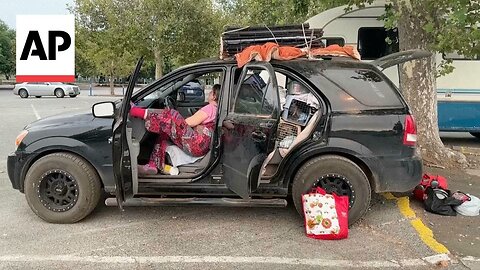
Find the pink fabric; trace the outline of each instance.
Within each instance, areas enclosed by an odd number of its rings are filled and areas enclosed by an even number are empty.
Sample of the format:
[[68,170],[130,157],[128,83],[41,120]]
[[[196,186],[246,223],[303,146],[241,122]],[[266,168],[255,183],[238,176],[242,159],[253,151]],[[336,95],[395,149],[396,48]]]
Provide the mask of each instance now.
[[132,106],[130,110],[130,116],[133,117],[144,119],[144,118],[146,114],[146,109],[140,107]]
[[200,111],[202,111],[206,113],[208,117],[202,123],[203,125],[211,123],[215,121],[217,112],[217,106],[212,104],[208,104],[200,109]]

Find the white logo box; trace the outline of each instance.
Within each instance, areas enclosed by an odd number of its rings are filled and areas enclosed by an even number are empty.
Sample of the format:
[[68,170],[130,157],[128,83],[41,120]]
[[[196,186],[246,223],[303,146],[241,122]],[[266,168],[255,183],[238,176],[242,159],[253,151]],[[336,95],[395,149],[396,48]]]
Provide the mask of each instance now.
[[[16,78],[17,82],[73,82],[75,78],[75,22],[74,15],[16,15]],[[57,50],[66,41],[61,37],[54,38],[54,44],[50,44],[49,35],[54,37],[54,31],[61,31],[65,32],[69,35],[71,42],[70,46],[64,50]],[[38,40],[26,44],[28,35],[35,36],[30,31],[38,31],[39,36],[41,41],[41,45],[37,47]],[[47,60],[41,60],[39,56],[34,53],[38,53],[42,54],[41,49],[42,45]],[[24,50],[28,50],[28,58],[25,60],[20,59]],[[55,49],[55,60],[51,59],[54,56],[49,53],[51,47]]]

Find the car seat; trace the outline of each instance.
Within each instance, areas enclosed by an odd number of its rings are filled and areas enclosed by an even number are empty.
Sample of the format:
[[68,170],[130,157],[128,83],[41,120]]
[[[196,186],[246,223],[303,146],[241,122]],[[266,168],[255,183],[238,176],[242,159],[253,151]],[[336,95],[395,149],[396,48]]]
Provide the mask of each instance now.
[[[314,130],[318,121],[320,117],[320,111],[316,111],[313,115],[303,130],[300,131],[300,127],[297,125],[298,131],[293,140],[289,143],[288,148],[280,147],[281,145],[277,139],[277,146],[274,151],[269,154],[262,165],[261,174],[263,176],[271,175],[275,173],[278,166],[286,155],[296,146],[302,143],[307,140]],[[286,129],[290,129],[290,134],[295,134],[294,125],[285,121],[281,120],[279,125],[279,129],[280,133]]]

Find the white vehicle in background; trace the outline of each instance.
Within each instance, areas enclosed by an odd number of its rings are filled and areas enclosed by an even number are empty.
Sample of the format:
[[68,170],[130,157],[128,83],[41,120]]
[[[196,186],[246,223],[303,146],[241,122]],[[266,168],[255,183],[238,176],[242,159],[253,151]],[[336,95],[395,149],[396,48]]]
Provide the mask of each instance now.
[[[351,45],[357,48],[363,60],[368,62],[399,51],[399,39],[397,29],[388,30],[384,28],[384,23],[381,18],[385,12],[385,5],[388,1],[379,0],[362,8],[353,8],[348,11],[344,10],[347,6],[336,7],[325,11],[312,17],[305,22],[312,28],[322,28],[324,32],[321,40],[327,45],[338,44],[342,46]],[[480,138],[480,75],[480,56],[469,58],[455,53],[445,54],[436,53],[436,62],[439,63],[443,60],[452,60],[453,72],[447,75],[439,77],[436,81],[437,85],[438,123],[440,131],[470,132],[474,136]],[[399,84],[398,65],[382,70],[398,87]],[[391,39],[391,43],[386,43],[386,38]]]
[[13,93],[20,96],[22,98],[27,98],[30,96],[34,96],[38,98],[42,96],[55,96],[58,98],[63,98],[66,94],[73,98],[80,94],[80,90],[78,86],[63,83],[59,82],[23,82],[25,83],[16,84],[13,90]]

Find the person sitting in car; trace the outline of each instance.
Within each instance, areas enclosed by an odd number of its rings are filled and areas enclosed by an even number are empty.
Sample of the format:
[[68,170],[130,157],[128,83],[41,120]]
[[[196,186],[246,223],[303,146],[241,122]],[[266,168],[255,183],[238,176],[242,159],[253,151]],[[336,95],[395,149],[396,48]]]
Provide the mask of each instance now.
[[201,157],[208,153],[210,149],[211,139],[215,129],[217,110],[217,104],[218,96],[221,86],[215,83],[208,97],[208,105],[204,106],[192,116],[185,118],[177,111],[173,109],[148,109],[132,106],[130,112],[130,116],[140,118],[145,120],[145,126],[148,131],[158,134],[158,136],[149,160],[148,164],[144,165],[139,165],[138,172],[143,175],[152,174],[157,174],[159,169],[162,173],[166,173],[165,164],[166,149],[168,145],[168,139],[188,154],[195,157]]

